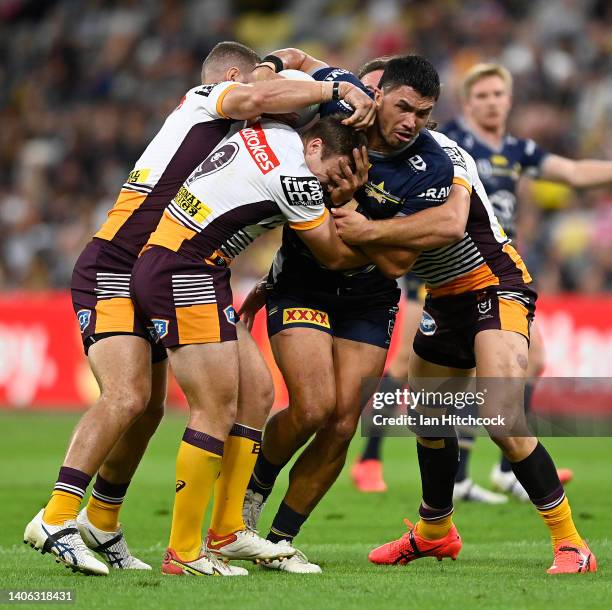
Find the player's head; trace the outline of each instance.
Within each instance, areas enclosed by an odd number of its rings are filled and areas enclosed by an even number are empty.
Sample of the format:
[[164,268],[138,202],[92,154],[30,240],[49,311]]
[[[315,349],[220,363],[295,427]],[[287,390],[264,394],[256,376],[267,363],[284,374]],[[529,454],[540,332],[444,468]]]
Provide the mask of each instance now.
[[376,93],[376,91],[379,87],[380,80],[388,63],[394,56],[382,56],[371,60],[362,65],[357,74],[358,77],[362,82],[372,93]]
[[474,122],[484,130],[493,130],[504,129],[512,102],[512,77],[508,69],[499,64],[489,63],[482,63],[474,66],[466,73],[461,83],[461,93],[464,113],[466,117]]
[[440,93],[440,78],[434,66],[426,59],[416,54],[390,58],[387,62],[376,92],[376,101],[378,106],[376,128],[380,140],[378,144],[389,149],[401,148],[418,134],[420,130],[427,126],[431,113]]
[[340,162],[343,158],[348,161],[352,170],[355,171],[355,163],[353,155],[353,149],[359,149],[367,144],[367,138],[365,134],[341,123],[345,116],[341,115],[331,115],[321,119],[301,134],[304,145],[304,152],[306,163],[311,172],[316,176],[324,186],[334,187],[333,175],[342,175]]
[[254,68],[261,60],[257,53],[248,47],[240,43],[232,41],[225,41],[217,44],[210,52],[205,59],[202,66],[201,76],[203,84],[207,84],[224,81],[228,81],[247,82]]

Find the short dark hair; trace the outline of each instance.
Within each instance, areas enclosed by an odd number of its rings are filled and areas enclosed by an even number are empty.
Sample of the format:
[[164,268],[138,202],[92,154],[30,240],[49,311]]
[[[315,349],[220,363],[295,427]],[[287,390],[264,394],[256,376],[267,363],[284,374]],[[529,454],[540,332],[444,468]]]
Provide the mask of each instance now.
[[347,156],[352,170],[355,170],[355,164],[352,152],[355,148],[359,149],[363,146],[367,146],[367,135],[362,131],[358,131],[352,127],[340,123],[347,116],[339,114],[334,114],[322,118],[301,134],[306,142],[315,138],[321,138],[324,146],[322,158],[325,159],[333,155]]
[[438,99],[440,92],[440,81],[438,73],[434,66],[424,57],[416,55],[406,55],[404,56],[396,57],[388,61],[387,65],[380,81],[379,87],[385,89],[393,89],[400,86],[408,86],[412,88],[423,97]]
[[258,54],[250,48],[238,42],[232,41],[224,41],[215,45],[204,60],[202,66],[202,80],[204,81],[206,71],[216,67],[222,62],[229,68],[233,65],[240,68],[244,72],[250,72],[261,60]]
[[382,57],[375,58],[367,62],[360,67],[357,73],[358,78],[361,79],[368,74],[375,71],[380,70],[385,70],[390,60],[398,56],[380,56]]

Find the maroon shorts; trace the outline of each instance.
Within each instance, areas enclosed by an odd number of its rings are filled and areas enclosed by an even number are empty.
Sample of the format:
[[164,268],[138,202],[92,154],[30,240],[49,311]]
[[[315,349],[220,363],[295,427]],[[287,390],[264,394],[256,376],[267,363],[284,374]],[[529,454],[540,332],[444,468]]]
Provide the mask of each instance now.
[[131,294],[136,306],[137,315],[147,324],[153,324],[164,347],[168,348],[183,345],[237,340],[236,327],[237,318],[232,303],[229,269],[210,265],[204,262],[195,261],[168,249],[156,246],[147,250],[138,260],[134,266],[132,275]]
[[108,241],[94,238],[85,248],[76,262],[71,281],[71,291],[73,306],[80,328],[86,355],[91,345],[106,337],[125,334],[143,337],[152,344],[152,362],[159,362],[167,357],[165,349],[159,341],[152,326],[143,324],[136,316],[129,290],[130,281],[134,260],[132,256]]
[[535,311],[536,293],[530,289],[493,286],[482,290],[451,296],[432,298],[429,295],[426,299],[419,328],[415,336],[413,346],[415,353],[426,361],[443,366],[464,369],[470,369],[476,366],[474,344],[476,334],[483,330],[494,329],[516,332],[526,337],[529,343],[531,325]]

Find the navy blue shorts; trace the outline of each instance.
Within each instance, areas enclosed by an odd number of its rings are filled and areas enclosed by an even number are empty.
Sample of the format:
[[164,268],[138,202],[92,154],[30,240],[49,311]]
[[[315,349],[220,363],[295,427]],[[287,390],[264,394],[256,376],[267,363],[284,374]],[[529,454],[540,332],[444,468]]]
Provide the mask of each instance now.
[[397,306],[375,308],[369,311],[361,309],[352,311],[346,307],[330,307],[314,300],[287,295],[278,295],[274,293],[269,293],[267,303],[267,326],[269,338],[282,330],[299,327],[315,329],[340,338],[373,345],[386,349],[389,347],[398,310]]

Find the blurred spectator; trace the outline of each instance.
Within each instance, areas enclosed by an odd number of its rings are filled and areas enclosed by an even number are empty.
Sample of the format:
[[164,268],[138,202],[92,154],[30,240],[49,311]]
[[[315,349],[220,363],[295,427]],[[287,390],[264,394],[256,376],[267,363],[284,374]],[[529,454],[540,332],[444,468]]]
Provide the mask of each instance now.
[[[184,91],[198,83],[202,58],[219,39],[238,39],[264,54],[282,46],[300,46],[336,65],[355,69],[365,60],[381,54],[417,52],[428,56],[439,69],[446,87],[434,117],[442,122],[458,111],[456,86],[464,70],[476,61],[501,61],[510,68],[516,78],[515,105],[511,127],[516,134],[535,138],[542,147],[566,156],[612,157],[612,5],[605,0],[471,0],[467,2],[420,0],[389,0],[237,1],[192,0],[178,3],[167,0],[0,0],[0,289],[35,289],[68,286],[74,261],[110,207],[129,170]],[[521,189],[521,248],[542,290],[612,291],[612,192],[604,189],[587,194],[533,182]],[[272,235],[237,261],[234,276],[243,288],[266,270],[279,237]]]

